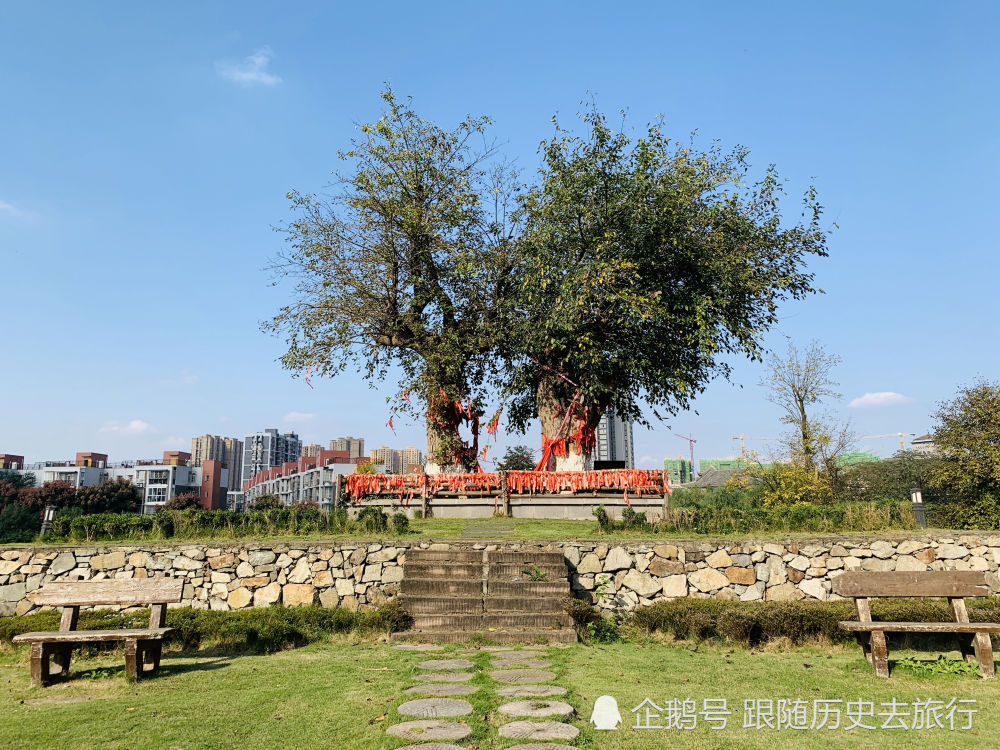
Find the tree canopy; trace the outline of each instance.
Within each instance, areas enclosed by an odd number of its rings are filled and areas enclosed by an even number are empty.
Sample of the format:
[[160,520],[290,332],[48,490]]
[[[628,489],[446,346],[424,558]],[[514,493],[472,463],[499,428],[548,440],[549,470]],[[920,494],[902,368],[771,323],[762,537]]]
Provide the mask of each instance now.
[[820,225],[822,211],[813,188],[806,190],[798,223],[784,223],[781,208],[782,182],[772,166],[759,181],[749,182],[748,154],[743,148],[724,153],[716,144],[705,151],[667,139],[661,122],[652,123],[638,139],[610,126],[605,116],[593,109],[582,118],[587,131],[578,137],[563,130],[542,144],[543,162],[539,183],[524,199],[523,270],[519,324],[507,339],[508,361],[512,364],[513,422],[522,427],[537,414],[547,442],[589,453],[595,424],[610,406],[625,420],[646,423],[640,405],[648,403],[662,416],[686,407],[713,377],[731,373],[723,355],[737,354],[760,360],[762,335],[777,321],[778,302],[814,293],[813,276],[804,269],[809,257],[827,255],[827,232]]
[[988,492],[1000,496],[1000,384],[981,380],[969,386],[962,387],[953,399],[940,403],[934,416],[936,424],[932,440],[944,459],[938,467],[938,480],[944,485],[965,494]]

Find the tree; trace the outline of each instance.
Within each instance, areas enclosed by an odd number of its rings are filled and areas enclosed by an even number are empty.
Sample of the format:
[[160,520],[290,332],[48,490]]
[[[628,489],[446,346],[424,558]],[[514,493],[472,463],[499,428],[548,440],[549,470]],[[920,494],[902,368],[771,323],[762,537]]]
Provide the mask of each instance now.
[[817,469],[817,458],[825,458],[827,466],[833,466],[833,458],[853,442],[849,428],[837,429],[829,421],[829,415],[817,413],[815,408],[825,398],[839,399],[841,395],[833,389],[839,384],[832,378],[832,371],[842,361],[839,356],[827,353],[815,339],[805,351],[800,351],[789,338],[786,353],[783,357],[773,352],[768,359],[769,376],[759,384],[768,389],[767,399],[782,409],[781,422],[793,427],[785,442],[793,457],[799,460],[806,469]]
[[130,513],[140,511],[141,494],[138,488],[128,480],[120,477],[110,481],[102,482],[99,486],[84,487],[77,491],[74,505],[81,508],[86,514],[99,513]]
[[18,471],[7,469],[0,469],[0,483],[6,483],[17,489],[31,487],[35,485],[35,475],[31,473],[22,473]]
[[167,500],[164,506],[164,510],[175,510],[198,509],[202,509],[201,500],[198,494],[190,493],[183,493],[181,494],[176,494]]
[[934,416],[936,424],[933,434],[933,441],[944,459],[937,471],[937,479],[943,485],[967,496],[986,493],[1000,497],[1000,384],[979,380],[971,385],[961,388],[952,400],[940,403]]
[[280,508],[284,508],[285,504],[281,500],[277,494],[266,493],[259,496],[255,499],[250,506],[252,510],[263,510]]
[[640,405],[648,403],[658,418],[686,407],[713,377],[731,372],[722,356],[735,353],[761,359],[761,337],[777,319],[778,302],[812,293],[812,275],[803,270],[809,256],[826,256],[826,231],[820,227],[821,208],[811,187],[804,197],[800,222],[782,227],[780,178],[772,167],[757,183],[747,183],[747,152],[740,148],[725,154],[716,146],[705,152],[667,140],[658,121],[639,139],[613,130],[601,113],[592,110],[583,117],[588,133],[579,138],[558,129],[555,137],[542,144],[541,184],[524,199],[524,274],[517,326],[509,327],[504,349],[511,368],[511,424],[522,428],[537,415],[543,430],[543,462],[554,454],[556,469],[589,469],[596,424],[609,407],[625,420],[647,424]]
[[530,470],[534,468],[536,463],[533,457],[533,452],[529,447],[522,445],[509,446],[497,468],[501,471],[522,470]]
[[18,497],[18,502],[40,513],[49,505],[59,508],[68,508],[75,504],[76,496],[76,489],[67,481],[46,481],[39,487],[25,487],[19,490]]
[[353,365],[370,380],[383,380],[391,364],[400,366],[399,387],[408,403],[411,392],[425,408],[429,474],[441,469],[474,470],[477,451],[460,440],[459,426],[468,420],[476,429],[482,413],[477,404],[498,331],[505,325],[517,268],[513,230],[512,172],[495,161],[495,149],[479,146],[491,121],[484,117],[468,118],[449,131],[417,116],[409,100],[399,101],[390,89],[382,94],[387,109],[376,123],[359,126],[362,134],[339,156],[349,167],[334,180],[340,192],[328,201],[294,191],[288,194],[298,217],[284,228],[291,249],[273,264],[278,275],[295,278],[295,301],[281,309],[265,329],[286,334],[288,348],[281,361],[287,369],[330,376]]

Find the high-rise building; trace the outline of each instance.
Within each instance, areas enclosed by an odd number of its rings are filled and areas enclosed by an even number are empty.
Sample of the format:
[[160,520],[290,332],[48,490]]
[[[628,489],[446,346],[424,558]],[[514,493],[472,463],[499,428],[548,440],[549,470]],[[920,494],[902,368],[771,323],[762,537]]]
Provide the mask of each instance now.
[[241,489],[242,478],[243,442],[237,438],[216,436],[208,434],[191,439],[191,465],[197,467],[201,466],[205,460],[215,460],[220,462],[223,468],[228,469],[228,490],[236,491]]
[[313,443],[302,446],[302,456],[309,457],[316,457],[322,449],[322,445]]
[[295,432],[279,434],[277,429],[270,428],[258,433],[247,434],[244,440],[242,470],[242,482],[246,482],[254,477],[261,471],[287,462],[296,461],[301,457],[301,441]]
[[402,462],[402,451],[390,448],[385,445],[380,448],[370,450],[370,457],[372,464],[383,464],[387,473],[401,473],[404,469]]
[[690,460],[679,457],[676,459],[665,459],[664,464],[664,468],[668,473],[669,482],[673,485],[677,485],[687,483],[694,480],[693,466]]
[[413,466],[423,467],[424,463],[422,451],[412,446],[409,446],[400,451],[402,472],[410,472]]
[[365,442],[364,438],[342,437],[329,441],[329,449],[337,451],[347,451],[351,459],[359,458],[366,456],[365,449]]
[[621,419],[612,409],[608,409],[601,418],[595,431],[596,444],[593,457],[597,461],[609,461],[624,462],[626,468],[634,468],[635,464],[634,456],[632,424]]

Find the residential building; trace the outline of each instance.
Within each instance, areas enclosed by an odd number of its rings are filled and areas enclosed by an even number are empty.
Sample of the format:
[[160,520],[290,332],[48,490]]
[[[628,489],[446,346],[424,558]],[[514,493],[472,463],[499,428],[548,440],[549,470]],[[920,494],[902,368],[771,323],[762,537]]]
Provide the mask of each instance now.
[[402,456],[402,451],[390,448],[387,445],[380,448],[371,450],[369,455],[371,463],[384,465],[386,473],[394,473],[398,474],[403,472]]
[[257,433],[247,434],[244,438],[242,472],[242,480],[244,484],[264,470],[290,462],[297,461],[301,456],[301,441],[295,432],[279,434],[277,429],[272,428]]
[[24,457],[20,455],[0,453],[0,469],[18,469],[24,467]]
[[593,456],[596,462],[624,462],[624,468],[632,469],[635,465],[633,442],[633,433],[632,424],[621,419],[612,409],[608,409],[601,418],[595,431],[596,444]]
[[664,470],[667,471],[669,480],[672,486],[686,483],[694,480],[694,475],[693,466],[690,460],[679,457],[676,459],[665,459],[664,464]]
[[20,469],[22,473],[34,475],[36,486],[53,481],[66,481],[76,489],[99,485],[104,482],[124,479],[136,485],[142,493],[142,512],[148,514],[158,511],[172,496],[189,493],[198,495],[204,509],[219,509],[225,506],[228,471],[216,460],[205,460],[199,468],[191,465],[190,454],[179,451],[165,451],[162,458],[108,463],[106,454],[78,453],[75,461],[47,461],[29,464]]
[[400,451],[402,471],[405,473],[409,473],[415,470],[416,466],[418,471],[422,471],[424,466],[424,460],[422,451],[412,446],[409,446]]
[[834,458],[834,463],[838,466],[846,466],[865,463],[877,462],[883,460],[878,456],[870,452],[852,451],[848,451],[840,454]]
[[347,451],[351,459],[366,457],[364,438],[344,437],[329,441],[329,450],[338,451]]
[[934,442],[932,434],[927,434],[913,438],[911,442],[911,450],[915,453],[926,455],[935,455],[939,454],[939,450]]
[[[296,461],[291,461],[262,471],[245,483],[242,502],[245,509],[258,497],[265,494],[273,494],[279,497],[286,506],[306,502],[316,502],[325,510],[332,509],[335,499],[336,481],[339,474],[355,474],[356,463],[348,457],[346,451],[321,450],[318,456],[302,456]],[[377,466],[376,471],[383,471],[385,467]]]
[[748,463],[742,459],[738,458],[710,458],[706,459],[699,459],[699,475],[712,470],[722,470],[739,469],[747,467]]
[[237,438],[212,435],[208,434],[191,439],[191,466],[200,467],[205,460],[216,460],[221,462],[222,466],[228,470],[228,485],[227,489],[231,492],[240,490],[242,481],[243,442]]
[[313,457],[318,456],[320,451],[323,450],[321,444],[312,443],[303,446],[301,455],[307,457]]

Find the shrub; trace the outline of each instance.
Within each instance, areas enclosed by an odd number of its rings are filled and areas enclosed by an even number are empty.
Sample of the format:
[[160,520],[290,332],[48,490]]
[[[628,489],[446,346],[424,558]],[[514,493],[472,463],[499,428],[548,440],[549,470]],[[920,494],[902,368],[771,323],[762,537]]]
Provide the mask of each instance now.
[[41,519],[38,512],[18,503],[11,503],[0,508],[0,543],[15,542],[30,542],[36,537],[41,527]]
[[606,511],[603,505],[599,505],[593,509],[593,514],[597,520],[599,528],[602,533],[610,533],[613,531],[614,527],[613,523]]
[[193,493],[185,493],[175,495],[166,501],[164,506],[164,510],[176,510],[197,509],[201,508],[201,500],[199,496]]
[[394,533],[401,536],[409,533],[409,520],[405,513],[401,512],[396,512],[392,518],[392,524]]
[[586,642],[610,643],[622,640],[618,622],[614,617],[605,616],[599,608],[579,599],[568,598],[565,603],[565,609],[573,619],[579,636]]
[[388,528],[388,517],[379,506],[367,506],[362,508],[357,517],[357,522],[361,529],[366,533],[373,534],[377,534],[386,532]]
[[277,494],[263,494],[255,498],[250,507],[253,510],[257,510],[280,509],[286,507]]
[[971,496],[950,497],[946,500],[928,503],[927,507],[928,526],[952,529],[1000,529],[1000,495],[990,492],[982,492]]

